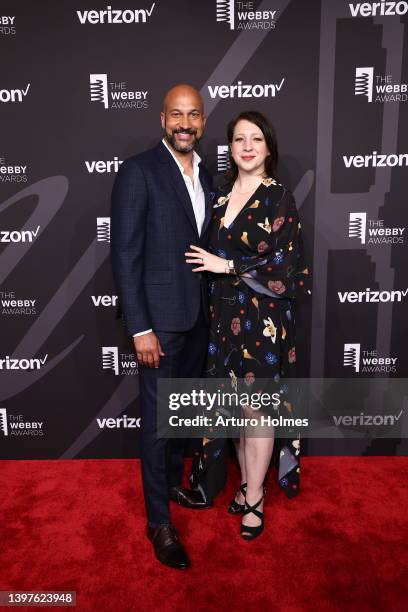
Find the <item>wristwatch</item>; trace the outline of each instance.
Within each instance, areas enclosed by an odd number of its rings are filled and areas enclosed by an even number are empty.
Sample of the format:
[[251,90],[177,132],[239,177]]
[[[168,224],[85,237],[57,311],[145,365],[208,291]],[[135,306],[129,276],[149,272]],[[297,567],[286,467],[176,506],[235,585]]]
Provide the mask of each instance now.
[[227,269],[229,274],[235,274],[235,271],[234,262],[231,258],[231,260],[227,260]]

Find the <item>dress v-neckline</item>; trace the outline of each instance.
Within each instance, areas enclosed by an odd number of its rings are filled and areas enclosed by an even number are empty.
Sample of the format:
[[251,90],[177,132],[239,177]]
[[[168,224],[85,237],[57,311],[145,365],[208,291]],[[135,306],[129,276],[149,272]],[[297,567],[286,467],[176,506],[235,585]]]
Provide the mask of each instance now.
[[224,221],[223,225],[228,231],[232,226],[236,220],[239,216],[248,206],[250,202],[260,188],[260,187],[264,185],[263,179],[258,186],[252,193],[251,195],[238,212],[229,225],[225,225],[225,219],[227,212],[230,199],[232,194],[232,189],[226,197],[224,204],[226,204],[226,207],[224,217],[223,216]]

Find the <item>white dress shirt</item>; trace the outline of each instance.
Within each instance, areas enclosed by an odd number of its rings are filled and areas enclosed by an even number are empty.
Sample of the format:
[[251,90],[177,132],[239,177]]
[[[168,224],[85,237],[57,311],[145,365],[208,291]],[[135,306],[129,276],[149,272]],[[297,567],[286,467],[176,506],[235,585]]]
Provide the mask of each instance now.
[[[205,217],[205,196],[199,177],[199,166],[201,159],[199,155],[193,150],[193,180],[184,172],[184,168],[171,149],[164,137],[162,142],[172,156],[178,167],[185,182],[189,194],[193,209],[199,235],[201,235],[202,228]],[[134,337],[144,335],[154,330],[150,329],[134,334]]]
[[190,177],[185,173],[182,165],[175,155],[165,139],[161,141],[166,147],[172,156],[178,167],[185,182],[192,204],[199,236],[201,232],[205,217],[205,198],[201,183],[199,179],[199,166],[201,159],[199,155],[193,150],[193,183]]

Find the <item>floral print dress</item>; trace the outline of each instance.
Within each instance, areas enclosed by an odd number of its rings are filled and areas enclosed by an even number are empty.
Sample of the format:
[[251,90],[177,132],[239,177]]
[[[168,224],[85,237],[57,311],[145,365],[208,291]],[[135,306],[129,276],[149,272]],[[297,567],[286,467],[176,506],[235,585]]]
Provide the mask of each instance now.
[[[224,223],[224,217],[231,193],[221,192],[214,206],[209,251],[221,257],[234,261],[235,275],[212,275],[210,281],[210,333],[206,371],[206,377],[230,378],[233,388],[238,380],[253,389],[257,379],[268,379],[277,385],[282,377],[294,377],[296,357],[294,335],[295,327],[293,303],[298,287],[304,290],[308,272],[303,260],[300,222],[292,193],[274,179],[265,177],[228,228]],[[225,444],[223,440],[204,438],[201,452],[196,453],[190,478],[193,487],[201,486],[208,499],[213,499],[223,486],[226,472]],[[299,462],[300,444],[298,430],[292,439],[276,439],[275,444],[279,465],[278,474],[279,484],[289,498],[297,495],[299,488]],[[293,416],[290,402],[282,402],[288,412],[283,416]]]

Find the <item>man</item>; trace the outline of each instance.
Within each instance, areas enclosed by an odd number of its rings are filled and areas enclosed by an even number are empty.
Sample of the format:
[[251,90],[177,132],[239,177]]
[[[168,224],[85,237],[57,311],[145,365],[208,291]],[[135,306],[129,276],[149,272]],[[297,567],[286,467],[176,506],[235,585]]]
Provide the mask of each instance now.
[[159,562],[183,570],[191,564],[170,519],[168,498],[190,508],[209,508],[199,491],[181,489],[184,443],[179,440],[158,439],[156,433],[156,388],[158,378],[201,377],[207,346],[206,295],[205,279],[192,271],[192,266],[186,263],[184,254],[193,245],[206,246],[208,226],[211,214],[210,181],[194,148],[202,135],[205,124],[203,101],[198,91],[189,85],[177,85],[166,94],[161,115],[164,138],[155,148],[130,158],[121,165],[112,193],[111,230],[111,252],[114,277],[127,330],[132,335],[140,373],[141,439],[142,476],[148,523],[147,530]]

